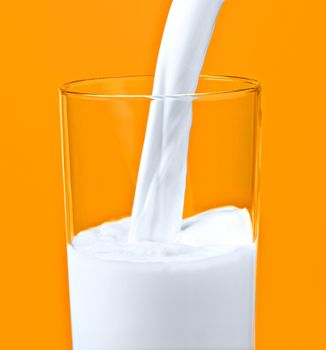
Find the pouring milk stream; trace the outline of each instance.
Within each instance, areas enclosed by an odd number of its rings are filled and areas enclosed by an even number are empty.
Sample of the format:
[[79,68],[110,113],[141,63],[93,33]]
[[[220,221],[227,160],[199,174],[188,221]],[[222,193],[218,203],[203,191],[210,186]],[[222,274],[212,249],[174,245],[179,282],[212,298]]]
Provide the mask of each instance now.
[[[170,241],[180,229],[183,210],[189,138],[192,119],[192,102],[186,99],[167,98],[163,101],[153,101],[151,104],[139,171],[131,221],[130,237],[132,241],[148,240],[157,241]],[[153,96],[166,96],[178,94],[190,94],[195,92],[208,47],[215,24],[216,18],[223,1],[219,0],[177,0],[172,3],[164,31],[157,63],[153,91]]]
[[137,184],[132,217],[106,223],[79,233],[68,246],[69,284],[73,342],[73,350],[250,350],[253,346],[254,288],[256,247],[253,241],[252,225],[248,211],[231,206],[211,210],[182,220],[186,175],[188,146],[192,117],[192,101],[188,98],[163,97],[180,94],[190,94],[195,92],[199,77],[222,0],[173,0],[165,28],[158,59],[152,96],[158,96],[151,103]]

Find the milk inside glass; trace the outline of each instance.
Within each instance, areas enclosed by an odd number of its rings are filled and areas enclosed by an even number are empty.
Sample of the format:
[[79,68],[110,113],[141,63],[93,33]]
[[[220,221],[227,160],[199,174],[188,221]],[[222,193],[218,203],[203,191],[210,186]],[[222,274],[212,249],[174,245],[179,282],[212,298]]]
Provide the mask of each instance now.
[[184,220],[174,242],[167,243],[144,241],[137,243],[128,243],[129,218],[107,223],[80,233],[68,247],[71,312],[74,350],[140,349],[214,349],[219,350],[252,349],[253,341],[254,281],[256,248],[252,242],[250,217],[246,209],[230,207],[207,212]]
[[253,241],[252,223],[247,209],[232,206],[213,209],[182,220],[189,137],[192,119],[192,97],[186,98],[163,97],[195,92],[199,76],[213,29],[222,1],[210,0],[173,0],[162,41],[154,81],[153,96],[159,96],[151,104],[139,172],[132,216],[90,228],[77,234],[68,246],[69,283],[73,340],[74,350],[185,349],[248,350],[253,348],[254,287],[256,247]]

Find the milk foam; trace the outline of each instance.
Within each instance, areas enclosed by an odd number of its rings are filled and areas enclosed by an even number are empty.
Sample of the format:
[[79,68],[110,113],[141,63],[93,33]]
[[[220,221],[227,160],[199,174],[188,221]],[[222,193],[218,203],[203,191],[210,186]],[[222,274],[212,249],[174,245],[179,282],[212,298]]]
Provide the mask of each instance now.
[[231,252],[239,246],[247,244],[252,244],[252,227],[249,212],[245,209],[240,209],[233,207],[226,207],[208,211],[183,220],[180,230],[173,241],[163,242],[144,241],[133,243],[128,241],[128,235],[130,224],[130,218],[126,218],[119,220],[105,223],[99,226],[84,231],[78,234],[74,239],[72,243],[73,248],[84,254],[98,258],[117,261],[146,261],[183,261],[194,260]]
[[[184,200],[189,135],[192,119],[192,101],[187,99],[164,98],[152,101],[150,108],[134,200],[130,230],[130,240],[135,242],[144,240],[159,241],[170,241],[180,229]],[[156,69],[152,96],[167,96],[177,94],[189,94],[195,92],[202,67],[214,27],[217,15],[224,0],[174,0],[171,6],[162,39]]]

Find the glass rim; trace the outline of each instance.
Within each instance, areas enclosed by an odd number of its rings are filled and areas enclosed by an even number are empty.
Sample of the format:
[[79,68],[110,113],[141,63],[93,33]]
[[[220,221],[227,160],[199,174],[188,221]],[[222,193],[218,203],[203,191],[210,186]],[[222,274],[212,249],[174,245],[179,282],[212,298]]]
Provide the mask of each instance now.
[[[83,91],[76,89],[76,86],[83,83],[107,80],[109,81],[127,79],[133,79],[135,80],[149,78],[154,78],[153,73],[148,75],[122,75],[92,78],[75,80],[62,84],[59,88],[60,93],[63,95],[71,95],[76,97],[85,98],[110,99],[113,98],[143,98],[155,100],[168,99],[196,98],[208,96],[217,96],[231,95],[241,93],[249,93],[261,91],[261,84],[258,80],[239,76],[225,75],[213,75],[201,74],[200,79],[215,81],[219,81],[240,82],[244,84],[244,86],[239,88],[221,89],[222,90],[214,89],[212,91],[204,92],[159,95],[136,93],[115,94],[113,93],[94,93],[90,91]],[[75,86],[75,89],[71,88]]]

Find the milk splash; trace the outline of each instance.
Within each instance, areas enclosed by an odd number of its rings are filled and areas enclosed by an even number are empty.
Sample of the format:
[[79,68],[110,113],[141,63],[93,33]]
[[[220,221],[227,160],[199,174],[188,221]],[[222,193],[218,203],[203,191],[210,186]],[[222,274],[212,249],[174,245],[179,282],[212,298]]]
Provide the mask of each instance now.
[[[149,114],[145,139],[143,147],[133,207],[129,240],[134,241],[150,240],[155,241],[171,241],[180,229],[181,225],[184,200],[189,136],[192,120],[192,102],[184,98],[168,97],[152,101]],[[164,32],[159,53],[156,69],[153,90],[153,96],[166,96],[178,94],[190,94],[195,92],[206,53],[213,31],[217,15],[224,0],[174,0],[171,6]]]

